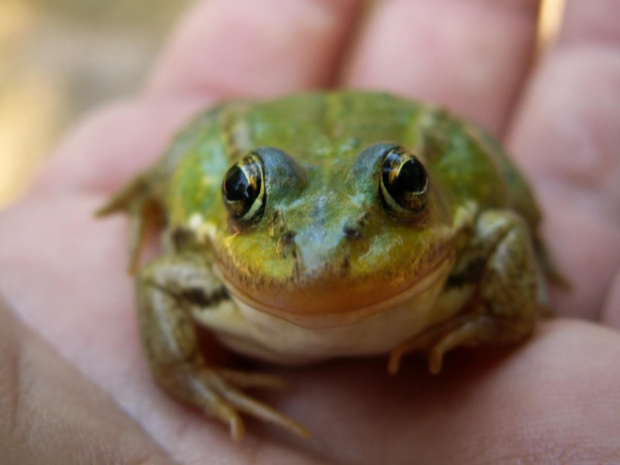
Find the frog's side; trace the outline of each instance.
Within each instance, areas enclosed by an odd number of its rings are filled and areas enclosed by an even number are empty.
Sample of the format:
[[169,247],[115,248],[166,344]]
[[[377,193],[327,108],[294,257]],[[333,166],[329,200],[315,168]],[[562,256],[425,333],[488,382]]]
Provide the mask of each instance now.
[[304,432],[302,426],[244,395],[239,388],[278,385],[278,381],[269,376],[234,372],[210,365],[206,355],[198,351],[193,321],[206,325],[225,344],[239,352],[282,363],[302,363],[330,357],[390,353],[390,370],[396,372],[401,355],[418,349],[427,352],[432,372],[439,372],[443,353],[457,346],[519,342],[529,335],[544,301],[544,284],[537,269],[545,256],[535,234],[540,215],[526,183],[500,149],[483,131],[440,110],[385,94],[350,91],[292,96],[266,103],[230,102],[207,112],[182,133],[162,160],[116,195],[102,212],[127,209],[132,220],[132,255],[136,264],[139,246],[152,219],[160,216],[165,225],[162,256],[138,271],[137,288],[141,336],[155,379],[169,392],[230,424],[234,437],[240,437],[243,425],[237,410]]

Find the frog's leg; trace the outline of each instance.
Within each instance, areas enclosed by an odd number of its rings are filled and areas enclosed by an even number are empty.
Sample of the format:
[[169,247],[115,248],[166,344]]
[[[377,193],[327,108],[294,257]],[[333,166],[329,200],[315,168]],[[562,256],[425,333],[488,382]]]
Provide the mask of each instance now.
[[124,211],[128,214],[130,221],[130,236],[129,240],[130,264],[129,269],[131,274],[135,274],[139,268],[140,253],[151,232],[157,229],[163,218],[162,207],[154,194],[155,176],[148,170],[135,178],[114,195],[100,208],[94,213],[99,218],[120,211]]
[[541,312],[540,302],[543,297],[544,289],[527,226],[520,216],[509,211],[491,210],[481,214],[476,223],[474,237],[456,272],[461,276],[448,278],[447,287],[456,282],[460,285],[478,284],[471,301],[462,315],[434,327],[413,339],[398,346],[391,352],[388,369],[392,373],[397,373],[401,357],[408,352],[423,350],[428,354],[429,370],[435,374],[441,370],[443,355],[454,347],[515,343],[527,338],[532,332],[537,318]]
[[191,315],[192,306],[215,307],[224,303],[231,304],[222,283],[215,277],[208,264],[193,255],[163,255],[139,271],[137,282],[137,296],[141,339],[147,355],[154,378],[169,393],[228,424],[233,438],[240,439],[245,431],[239,412],[247,413],[263,420],[281,425],[302,436],[308,436],[307,430],[295,421],[281,414],[270,407],[247,396],[239,389],[250,387],[281,387],[283,383],[278,378],[263,374],[252,374],[219,368],[211,365],[199,349],[194,325]]

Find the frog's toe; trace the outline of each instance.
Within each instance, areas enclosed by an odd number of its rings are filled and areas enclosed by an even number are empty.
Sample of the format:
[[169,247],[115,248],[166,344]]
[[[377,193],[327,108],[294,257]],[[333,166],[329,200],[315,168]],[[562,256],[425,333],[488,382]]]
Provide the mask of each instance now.
[[205,396],[205,400],[199,403],[200,407],[208,414],[220,420],[229,426],[231,437],[236,441],[241,440],[245,432],[245,428],[243,420],[234,408],[218,396],[208,395],[210,396]]
[[449,343],[444,344],[445,339],[440,340],[434,345],[430,349],[426,350],[426,346],[415,340],[408,343],[402,344],[391,351],[388,362],[388,372],[391,374],[397,374],[400,369],[402,358],[409,353],[420,351],[426,352],[428,363],[429,371],[434,374],[438,374],[441,370],[442,366],[443,356],[451,347],[448,347]]
[[469,321],[460,326],[439,339],[430,349],[427,354],[429,371],[433,374],[437,374],[442,370],[443,357],[448,351],[459,346],[470,345],[478,339],[482,339],[487,330],[486,326],[477,320]]
[[533,332],[533,321],[528,319],[498,318],[483,314],[471,317],[455,328],[438,339],[428,352],[428,363],[430,372],[436,374],[441,372],[443,355],[456,347],[472,347],[482,345],[499,345],[516,343],[528,337]]
[[388,362],[388,372],[393,375],[397,374],[400,370],[401,362],[403,357],[409,353],[414,352],[421,349],[421,348],[417,341],[410,342],[408,341],[400,345],[395,348],[390,352]]
[[483,345],[499,345],[517,343],[532,334],[534,321],[528,318],[506,318],[491,316],[484,314],[476,314],[474,315],[465,315],[460,318],[430,329],[424,333],[400,344],[391,351],[388,364],[388,371],[393,374],[398,372],[402,357],[408,353],[420,351],[427,355],[429,371],[434,374],[441,372],[444,354],[458,347],[471,347]]
[[280,377],[273,375],[262,373],[249,373],[237,370],[223,369],[216,369],[217,373],[226,381],[235,386],[242,389],[253,388],[260,388],[278,390],[282,390],[289,387],[288,383]]
[[[307,429],[291,418],[279,412],[268,405],[250,397],[233,385],[233,380],[229,381],[225,377],[232,378],[240,383],[244,382],[257,386],[274,385],[277,378],[269,375],[245,374],[230,370],[222,370],[224,376],[220,374],[219,370],[207,370],[200,374],[200,379],[216,397],[221,397],[221,401],[216,402],[216,407],[223,410],[216,412],[209,410],[209,413],[213,414],[230,425],[232,438],[238,440],[243,436],[243,424],[236,411],[248,414],[266,422],[277,424],[302,437],[308,437],[309,433]],[[230,409],[235,414],[225,413],[225,409]]]
[[446,352],[452,347],[443,344],[443,341],[441,341],[427,353],[428,368],[430,373],[435,374],[440,374],[443,364],[443,357]]

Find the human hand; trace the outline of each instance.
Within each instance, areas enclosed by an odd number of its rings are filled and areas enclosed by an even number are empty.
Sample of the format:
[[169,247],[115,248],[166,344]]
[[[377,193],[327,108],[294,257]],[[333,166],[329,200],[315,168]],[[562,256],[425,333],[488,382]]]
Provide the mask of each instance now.
[[[379,3],[369,14],[358,37],[351,36],[359,4],[353,1],[265,0],[250,2],[214,0],[199,3],[172,41],[144,92],[133,100],[115,104],[82,124],[60,148],[29,196],[0,216],[0,290],[18,317],[32,329],[26,329],[5,309],[0,307],[0,422],[8,440],[0,445],[14,463],[41,463],[52,456],[60,463],[204,463],[493,463],[515,461],[576,463],[620,460],[620,371],[616,367],[620,356],[619,199],[620,142],[616,127],[620,117],[620,34],[613,0],[570,1],[565,26],[557,47],[531,70],[536,1],[507,2],[394,0]],[[537,190],[546,215],[544,234],[561,269],[573,284],[572,292],[553,296],[558,313],[583,319],[558,318],[542,324],[534,339],[508,352],[464,351],[449,355],[441,376],[428,376],[421,361],[413,358],[395,378],[386,375],[385,360],[334,362],[310,368],[276,370],[292,383],[293,391],[268,398],[276,407],[304,423],[314,435],[307,443],[253,421],[244,442],[233,443],[224,427],[166,397],[152,382],[138,339],[131,279],[126,274],[126,219],[119,217],[96,222],[91,214],[112,192],[159,156],[175,130],[193,113],[224,98],[238,96],[271,96],[330,85],[379,88],[448,106],[459,115],[472,118],[502,138]]]

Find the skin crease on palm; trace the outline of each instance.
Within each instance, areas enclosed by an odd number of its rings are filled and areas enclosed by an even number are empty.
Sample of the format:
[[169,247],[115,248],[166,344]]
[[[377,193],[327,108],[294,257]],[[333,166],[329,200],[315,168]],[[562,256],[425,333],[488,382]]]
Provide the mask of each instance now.
[[[5,301],[0,307],[0,449],[4,463],[295,464],[342,463],[394,464],[601,463],[620,463],[620,271],[620,132],[620,13],[616,0],[569,0],[559,41],[539,62],[532,66],[537,1],[524,0],[396,0],[377,2],[360,21],[361,3],[352,0],[214,0],[197,3],[170,42],[143,91],[133,99],[111,105],[80,124],[63,142],[28,196],[0,215],[0,291]],[[560,267],[574,285],[570,293],[554,292],[553,303],[559,317],[541,324],[535,338],[509,351],[458,351],[448,356],[442,375],[429,376],[421,358],[411,356],[395,378],[386,373],[385,360],[337,361],[299,369],[268,368],[290,380],[291,391],[259,395],[312,430],[307,442],[251,420],[248,435],[240,444],[230,440],[227,429],[169,398],[152,383],[138,337],[131,280],[126,274],[127,219],[118,216],[96,222],[91,215],[108,195],[159,156],[173,133],[197,110],[232,96],[272,96],[328,86],[371,87],[446,105],[459,115],[477,121],[502,138],[534,186],[546,215],[544,234]]]

